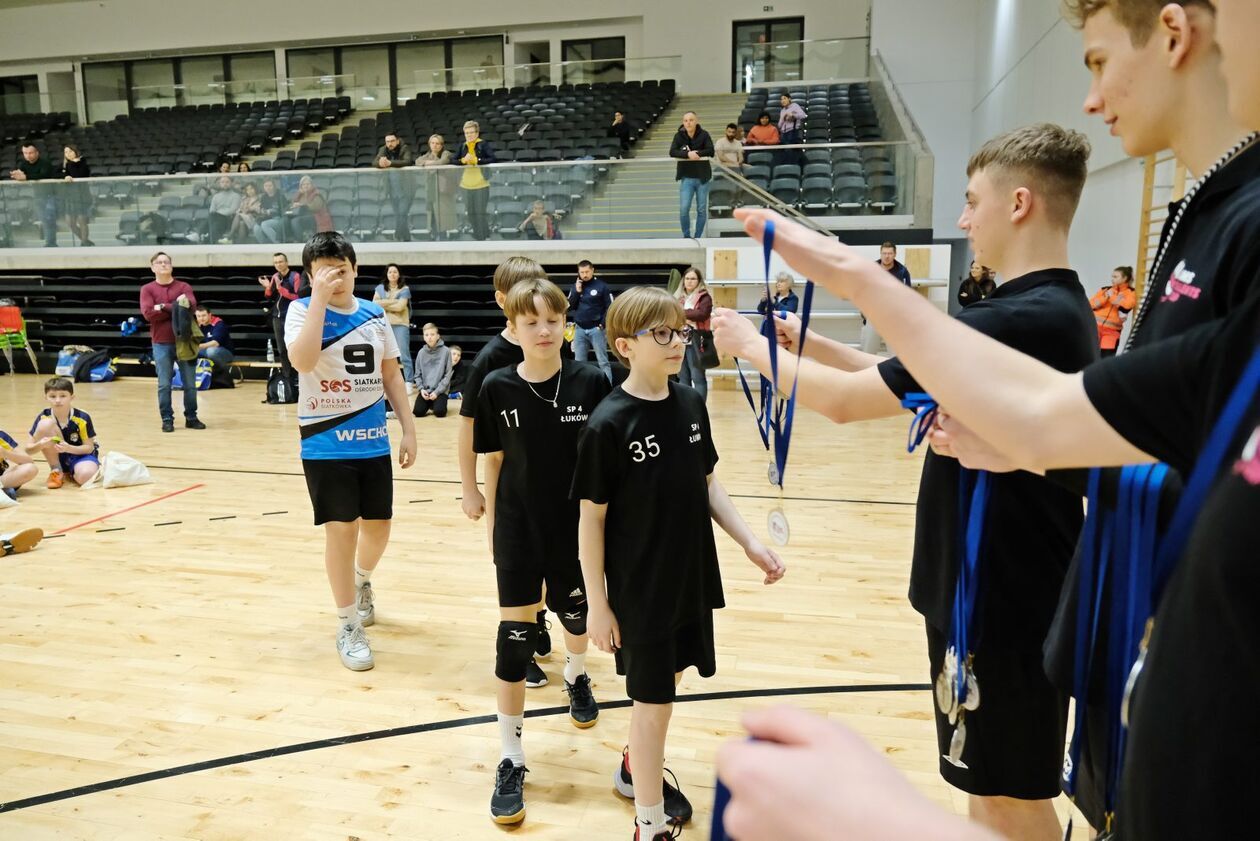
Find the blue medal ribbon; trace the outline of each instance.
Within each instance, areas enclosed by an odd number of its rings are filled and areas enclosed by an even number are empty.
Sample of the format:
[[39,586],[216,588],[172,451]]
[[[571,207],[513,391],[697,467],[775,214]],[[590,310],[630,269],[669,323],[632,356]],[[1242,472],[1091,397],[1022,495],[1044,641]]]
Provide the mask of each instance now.
[[[758,429],[766,449],[770,450],[772,439],[778,480],[777,485],[782,490],[788,456],[796,402],[796,393],[799,382],[799,364],[806,339],[812,306],[814,283],[807,279],[801,309],[801,328],[797,351],[798,374],[794,379],[791,392],[786,399],[779,396],[778,379],[778,345],[773,321],[775,314],[774,310],[763,320],[760,331],[768,344],[771,378],[760,377],[759,402],[754,402],[751,389],[740,366],[736,366],[744,393],[757,419]],[[764,281],[766,293],[770,295],[770,270],[775,234],[774,221],[767,220],[763,238]],[[779,310],[779,317],[783,317],[784,310]],[[773,413],[769,407],[774,402]]]
[[[955,689],[959,704],[967,698],[965,665],[978,640],[976,629],[981,576],[980,560],[983,547],[984,527],[990,493],[991,475],[988,471],[972,470],[959,466],[959,514],[961,557],[956,583],[948,646],[954,649],[960,661]],[[907,451],[913,453],[930,432],[939,414],[939,405],[928,393],[908,392],[900,402],[903,407],[915,412],[909,428]]]
[[1072,798],[1076,793],[1076,779],[1087,728],[1086,715],[1094,658],[1099,653],[1103,607],[1107,607],[1106,627],[1108,636],[1104,692],[1107,728],[1104,794],[1105,832],[1113,824],[1127,732],[1121,723],[1121,708],[1126,678],[1136,660],[1143,627],[1152,605],[1160,494],[1169,469],[1165,464],[1127,466],[1120,470],[1115,510],[1105,509],[1100,497],[1101,470],[1090,470],[1088,493],[1088,512],[1082,533],[1074,655],[1073,697],[1076,701],[1074,730],[1063,775],[1065,792]]

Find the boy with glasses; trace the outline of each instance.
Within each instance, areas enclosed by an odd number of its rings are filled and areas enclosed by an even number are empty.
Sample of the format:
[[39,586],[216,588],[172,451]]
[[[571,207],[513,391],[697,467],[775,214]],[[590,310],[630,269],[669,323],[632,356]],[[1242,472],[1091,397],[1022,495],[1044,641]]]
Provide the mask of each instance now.
[[704,401],[694,390],[669,381],[679,370],[690,334],[681,305],[663,289],[638,287],[618,297],[607,312],[607,330],[615,354],[630,366],[629,377],[595,408],[580,438],[572,496],[581,500],[579,548],[589,610],[586,629],[597,647],[616,656],[617,672],[626,677],[627,693],[633,701],[629,744],[613,777],[617,792],[636,801],[635,841],[658,841],[671,836],[668,824],[687,823],[693,811],[686,797],[663,779],[664,747],[677,683],[684,669],[694,665],[704,678],[714,675],[713,611],[725,605],[710,517],[742,547],[750,560],[764,572],[767,585],[783,576],[784,562],[754,536],[713,474],[717,458]]

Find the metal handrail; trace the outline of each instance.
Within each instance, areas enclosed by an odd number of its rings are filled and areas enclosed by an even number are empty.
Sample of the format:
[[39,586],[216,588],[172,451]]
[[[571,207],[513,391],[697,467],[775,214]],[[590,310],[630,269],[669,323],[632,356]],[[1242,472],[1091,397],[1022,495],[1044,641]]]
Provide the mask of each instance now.
[[810,229],[830,237],[831,233],[827,228],[802,212],[794,206],[780,200],[771,193],[752,182],[740,173],[714,158],[711,162],[727,176],[730,180],[762,201],[764,204]]

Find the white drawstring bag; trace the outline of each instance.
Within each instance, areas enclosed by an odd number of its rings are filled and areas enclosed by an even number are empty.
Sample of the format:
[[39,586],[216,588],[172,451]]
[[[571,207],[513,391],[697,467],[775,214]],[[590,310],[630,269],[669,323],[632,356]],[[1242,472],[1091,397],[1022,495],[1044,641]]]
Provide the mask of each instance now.
[[101,466],[97,473],[82,487],[85,489],[122,487],[152,483],[153,479],[146,466],[137,460],[118,451],[112,451],[101,456]]

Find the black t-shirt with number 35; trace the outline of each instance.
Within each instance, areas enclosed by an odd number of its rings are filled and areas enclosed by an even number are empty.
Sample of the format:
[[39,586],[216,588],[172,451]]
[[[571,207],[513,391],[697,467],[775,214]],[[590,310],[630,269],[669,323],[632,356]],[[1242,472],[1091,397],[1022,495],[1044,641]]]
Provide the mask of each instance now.
[[718,459],[703,398],[693,389],[670,382],[668,398],[657,401],[636,398],[617,386],[592,414],[579,442],[577,469],[573,481],[572,497],[608,505],[605,522],[605,573],[610,604],[616,616],[624,645],[651,642],[668,637],[675,628],[703,619],[707,612],[725,606],[709,508],[707,479]]
[[577,534],[579,503],[569,498],[580,432],[593,410],[609,393],[610,385],[597,366],[565,358],[560,372],[545,382],[529,383],[511,366],[492,371],[485,379],[476,402],[473,432],[473,449],[480,453],[504,452],[504,459],[495,495],[493,535],[493,552],[496,565],[509,569],[534,568],[546,563],[578,561]]

